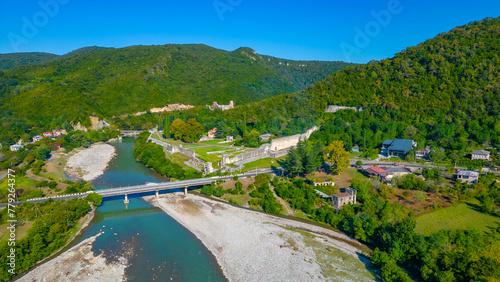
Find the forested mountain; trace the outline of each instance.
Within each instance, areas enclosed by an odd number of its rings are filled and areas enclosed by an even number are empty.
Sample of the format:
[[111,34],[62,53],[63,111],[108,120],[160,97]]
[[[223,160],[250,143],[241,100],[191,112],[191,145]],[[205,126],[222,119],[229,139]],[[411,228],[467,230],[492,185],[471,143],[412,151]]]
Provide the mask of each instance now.
[[86,47],[78,49],[63,55],[58,55],[49,53],[37,52],[15,53],[0,54],[0,70],[6,70],[11,69],[17,66],[25,65],[29,65],[48,62],[59,59],[68,58],[77,55],[81,54],[101,50],[108,48],[102,47],[93,46],[91,47]]
[[8,70],[20,65],[27,65],[48,62],[56,59],[60,57],[55,54],[39,52],[31,52],[27,53],[14,53],[0,54],[0,70]]
[[[351,64],[336,62],[308,62],[306,66],[297,66],[305,63],[260,56],[248,48],[241,48],[230,52],[209,47],[205,45],[166,45],[162,46],[135,46],[117,49],[108,49],[86,52],[50,62],[36,65],[22,66],[0,73],[1,93],[6,108],[16,116],[32,120],[38,120],[58,118],[65,114],[69,121],[86,119],[89,115],[108,116],[132,113],[166,105],[172,103],[203,105],[216,101],[220,104],[228,104],[232,99],[237,105],[260,100],[285,93],[290,93],[302,89],[308,84],[324,79],[330,73]],[[292,65],[289,71],[274,65],[279,59]]]
[[[449,32],[441,34],[414,47],[410,47],[391,58],[366,64],[349,67],[333,74],[323,81],[315,84],[304,91],[288,95],[283,95],[245,106],[239,110],[228,113],[230,119],[236,119],[246,114],[247,122],[260,124],[262,130],[277,134],[290,119],[325,121],[329,124],[322,129],[324,141],[336,139],[344,140],[346,145],[358,144],[366,148],[378,147],[383,139],[402,138],[413,138],[419,141],[419,147],[428,144],[451,150],[463,151],[469,146],[473,147],[484,143],[499,146],[500,140],[500,18],[484,20],[455,28]],[[366,109],[362,112],[342,111],[335,114],[323,113],[328,105],[362,106]],[[278,126],[271,125],[278,122]]]

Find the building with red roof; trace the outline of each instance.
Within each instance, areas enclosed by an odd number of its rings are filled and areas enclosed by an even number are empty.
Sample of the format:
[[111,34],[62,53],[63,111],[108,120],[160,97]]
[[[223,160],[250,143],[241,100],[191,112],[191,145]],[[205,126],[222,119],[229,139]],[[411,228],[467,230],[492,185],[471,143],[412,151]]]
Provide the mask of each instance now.
[[389,172],[386,170],[382,168],[378,167],[371,166],[371,167],[366,168],[364,171],[371,177],[375,176],[378,177],[383,177],[387,176]]

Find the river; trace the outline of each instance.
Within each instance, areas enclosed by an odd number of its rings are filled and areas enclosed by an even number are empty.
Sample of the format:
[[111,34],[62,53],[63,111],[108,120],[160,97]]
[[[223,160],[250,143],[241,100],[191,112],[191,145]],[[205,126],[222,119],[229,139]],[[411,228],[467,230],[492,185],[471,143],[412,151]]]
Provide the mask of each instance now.
[[[186,229],[162,211],[143,200],[140,196],[129,196],[130,203],[126,206],[123,202],[123,196],[104,200],[102,205],[98,208],[92,224],[85,231],[73,244],[74,245],[85,239],[98,234],[102,229],[105,233],[98,237],[93,246],[94,253],[98,255],[102,252],[106,258],[113,260],[125,253],[124,245],[133,249],[133,254],[129,260],[130,265],[126,268],[126,279],[130,281],[150,281],[154,280],[165,281],[226,281],[214,257],[198,239]],[[105,173],[92,182],[96,189],[133,185],[140,183],[166,181],[166,178],[154,172],[135,160],[132,153],[134,142],[134,138],[125,138],[120,142],[109,143],[116,147],[117,156],[113,159]]]

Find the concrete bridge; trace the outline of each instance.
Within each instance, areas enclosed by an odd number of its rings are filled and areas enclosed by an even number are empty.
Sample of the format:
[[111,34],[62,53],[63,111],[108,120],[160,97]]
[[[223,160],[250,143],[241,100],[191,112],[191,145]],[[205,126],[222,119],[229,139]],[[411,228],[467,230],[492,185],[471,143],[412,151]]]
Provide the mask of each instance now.
[[143,132],[144,131],[134,130],[121,130],[120,133],[123,136],[139,135],[139,134]]
[[[223,176],[176,181],[157,183],[151,183],[139,185],[111,188],[85,192],[86,193],[78,193],[67,195],[63,195],[31,199],[23,202],[30,203],[36,203],[51,200],[65,200],[75,198],[84,198],[90,193],[94,192],[104,197],[108,197],[124,195],[124,203],[129,203],[128,196],[129,195],[151,192],[156,192],[156,197],[159,197],[159,191],[184,189],[184,193],[186,194],[188,188],[199,187],[205,185],[209,185],[213,182],[219,180],[227,180],[232,179],[235,175],[231,175],[227,176]],[[264,169],[258,169],[242,174],[236,175],[241,178],[254,176],[261,173],[274,174],[281,175],[281,169],[274,169],[266,168]],[[8,204],[0,204],[0,208],[4,207]],[[15,205],[24,203],[22,202],[18,202]]]
[[[123,195],[125,196],[124,203],[129,203],[128,195],[149,192],[156,192],[156,197],[160,196],[159,195],[159,191],[165,190],[184,189],[184,193],[187,194],[188,188],[193,187],[199,187],[205,185],[209,185],[213,182],[219,180],[229,180],[233,178],[233,174],[228,176],[221,176],[206,178],[202,178],[169,182],[155,183],[151,183],[140,185],[129,186],[116,188],[97,190],[95,192],[104,197],[107,197]],[[261,169],[253,170],[247,173],[236,175],[239,177],[251,177],[256,175],[262,173],[272,174],[277,172],[271,169],[267,168],[268,169]]]

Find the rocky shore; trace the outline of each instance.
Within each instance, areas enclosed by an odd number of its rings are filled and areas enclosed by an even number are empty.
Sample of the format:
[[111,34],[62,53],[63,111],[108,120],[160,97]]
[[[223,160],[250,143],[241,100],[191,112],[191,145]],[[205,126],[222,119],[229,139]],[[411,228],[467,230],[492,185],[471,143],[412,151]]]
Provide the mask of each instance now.
[[180,193],[163,194],[159,199],[149,196],[144,198],[154,205],[159,207],[197,236],[208,249],[213,253],[229,281],[314,281],[319,280],[342,281],[371,281],[376,280],[375,273],[370,267],[369,260],[361,256],[359,249],[355,247],[357,242],[344,235],[334,231],[316,226],[253,211],[238,208],[202,197],[190,194],[186,196]]
[[82,150],[71,156],[68,161],[65,168],[65,172],[74,179],[82,179],[86,181],[90,181],[103,174],[109,163],[115,155],[115,149],[112,145],[106,144],[93,144],[90,148]]
[[52,260],[41,265],[19,279],[18,281],[87,281],[91,282],[96,281],[125,281],[125,270],[128,265],[128,260],[125,256],[118,258],[115,262],[109,263],[102,254],[95,256],[91,249],[94,242],[102,233],[100,233],[83,241]]

